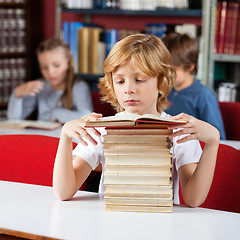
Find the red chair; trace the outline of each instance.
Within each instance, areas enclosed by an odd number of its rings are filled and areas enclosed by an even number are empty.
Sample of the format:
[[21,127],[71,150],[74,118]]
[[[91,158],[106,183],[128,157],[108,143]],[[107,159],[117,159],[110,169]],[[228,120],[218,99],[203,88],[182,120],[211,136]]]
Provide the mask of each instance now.
[[[233,147],[222,144],[220,144],[219,147],[216,165],[213,181],[208,195],[204,203],[200,207],[240,213],[240,152]],[[180,190],[179,194],[180,200],[180,204],[184,204],[184,202]]]
[[[0,154],[0,180],[10,181],[40,185],[48,186],[52,186],[52,178],[54,162],[58,145],[59,138],[52,137],[39,135],[0,135],[0,145],[1,149]],[[84,190],[85,186],[80,189]],[[73,146],[77,145],[73,142]]]
[[240,102],[219,102],[219,105],[221,112],[224,124],[224,126],[226,134],[226,139],[229,140],[240,140],[240,129],[239,125],[240,121]]
[[94,112],[98,113],[102,113],[104,117],[108,116],[112,116],[116,114],[116,112],[112,106],[111,104],[104,102],[101,99],[101,94],[99,92],[95,91],[91,92],[91,94],[92,100]]

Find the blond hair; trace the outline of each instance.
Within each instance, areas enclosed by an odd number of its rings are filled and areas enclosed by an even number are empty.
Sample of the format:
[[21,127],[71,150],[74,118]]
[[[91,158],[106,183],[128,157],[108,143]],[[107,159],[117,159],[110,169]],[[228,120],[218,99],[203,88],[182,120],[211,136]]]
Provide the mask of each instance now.
[[62,40],[55,38],[50,38],[50,39],[43,41],[38,47],[36,51],[37,55],[38,55],[44,52],[53,50],[59,48],[63,50],[65,58],[69,61],[69,66],[65,80],[66,83],[65,88],[62,95],[60,100],[64,108],[72,109],[72,90],[75,77],[74,72],[74,64],[72,54],[68,45]]
[[135,34],[136,35],[131,35],[123,39],[115,44],[108,55],[104,63],[104,71],[105,75],[100,81],[98,85],[100,89],[104,101],[109,102],[118,112],[123,110],[117,100],[113,87],[112,72],[117,68],[124,62],[130,59],[133,59],[135,65],[146,75],[150,77],[157,77],[158,81],[158,85],[159,95],[157,101],[156,107],[158,112],[160,112],[167,107],[168,104],[167,97],[171,90],[173,86],[175,78],[175,71],[172,62],[171,56],[169,52],[161,40],[157,37],[153,35]]

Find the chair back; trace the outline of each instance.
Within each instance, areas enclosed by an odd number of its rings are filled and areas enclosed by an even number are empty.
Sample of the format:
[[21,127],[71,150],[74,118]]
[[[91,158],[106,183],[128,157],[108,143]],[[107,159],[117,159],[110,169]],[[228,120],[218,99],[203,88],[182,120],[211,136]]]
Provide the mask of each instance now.
[[[39,135],[1,135],[0,138],[0,180],[34,184],[48,186],[52,186],[53,167],[59,141],[59,138],[47,136]],[[73,143],[74,147],[77,143]]]
[[[214,176],[212,184],[208,195],[204,203],[200,207],[240,213],[240,151],[230,146],[225,145],[220,143],[219,147],[216,164]],[[180,191],[180,203],[184,204],[182,196]]]
[[219,102],[219,105],[222,116],[227,140],[240,140],[240,129],[239,125],[240,121],[240,102]]

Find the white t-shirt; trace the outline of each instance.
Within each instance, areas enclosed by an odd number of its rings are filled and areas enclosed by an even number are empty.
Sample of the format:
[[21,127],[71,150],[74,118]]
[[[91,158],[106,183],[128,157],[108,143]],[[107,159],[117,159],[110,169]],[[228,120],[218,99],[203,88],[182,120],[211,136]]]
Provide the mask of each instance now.
[[[184,143],[178,144],[175,142],[180,138],[178,137],[173,138],[173,147],[169,150],[172,155],[172,161],[173,165],[172,170],[173,190],[174,194],[174,203],[179,205],[179,180],[178,171],[181,166],[191,163],[196,163],[199,161],[202,151],[200,144],[198,140],[194,140],[188,141]],[[93,146],[90,142],[87,147],[79,143],[73,151],[73,156],[78,156],[85,160],[92,168],[94,170],[99,164],[100,161],[102,165],[102,174],[99,187],[99,194],[103,194],[105,190],[105,186],[103,185],[105,165],[105,161],[106,159],[104,155],[103,147],[102,143],[103,141],[103,137],[98,138],[96,135],[92,135],[94,139],[98,142],[97,146]],[[171,116],[162,111],[161,117],[165,118],[169,118]],[[105,128],[98,128],[102,135],[102,136],[106,134]],[[124,115],[124,112],[121,112],[120,115]]]

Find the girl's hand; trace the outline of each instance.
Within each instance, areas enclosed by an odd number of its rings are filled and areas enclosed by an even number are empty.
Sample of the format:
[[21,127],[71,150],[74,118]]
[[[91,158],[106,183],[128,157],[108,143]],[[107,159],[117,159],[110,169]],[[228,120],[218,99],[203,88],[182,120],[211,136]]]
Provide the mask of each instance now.
[[180,136],[186,134],[188,135],[178,140],[177,139],[177,143],[182,143],[191,140],[196,139],[203,142],[208,143],[219,143],[220,139],[220,135],[218,130],[213,126],[206,122],[197,119],[192,116],[188,115],[184,113],[181,113],[181,114],[171,117],[171,119],[176,120],[184,120],[188,122],[185,124],[175,124],[168,127],[170,129],[174,129],[181,128],[181,129],[171,134],[169,137],[173,137]]
[[38,93],[43,90],[44,86],[44,84],[43,82],[38,80],[33,80],[35,81],[30,81],[22,84],[16,87],[15,90],[15,94],[16,98],[18,98],[26,96],[34,96]]
[[[77,141],[86,146],[88,145],[86,141],[84,141],[82,137],[84,137],[90,142],[94,145],[97,145],[97,143],[91,136],[84,127],[86,122],[90,121],[94,121],[103,116],[102,115],[102,114],[95,113],[91,113],[91,114],[85,116],[79,119],[68,122],[64,124],[62,131],[62,135],[72,139],[73,138],[75,138]],[[90,128],[92,129],[88,129],[94,134],[99,137],[101,136],[100,132],[95,129],[96,128]]]

